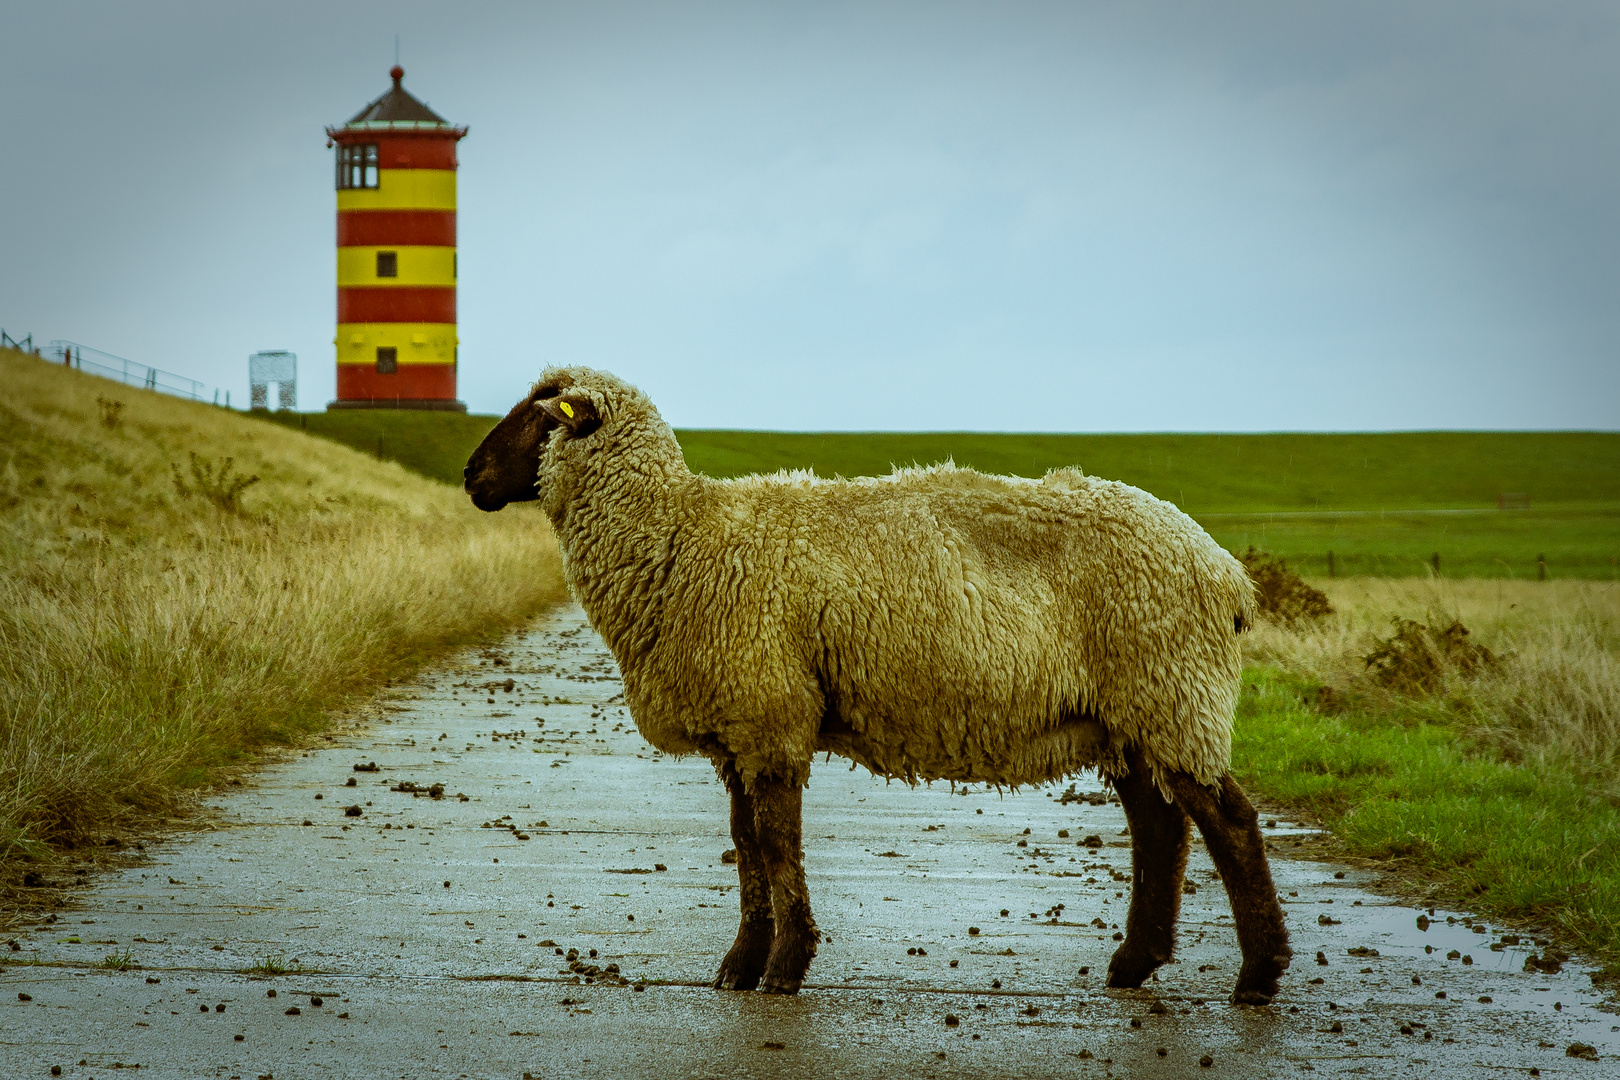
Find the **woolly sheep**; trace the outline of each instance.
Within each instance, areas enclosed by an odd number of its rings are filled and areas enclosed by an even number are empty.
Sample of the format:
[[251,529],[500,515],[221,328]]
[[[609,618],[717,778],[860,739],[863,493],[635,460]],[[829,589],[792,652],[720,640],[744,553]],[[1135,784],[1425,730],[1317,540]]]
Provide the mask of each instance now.
[[707,755],[729,791],[741,897],[740,933],[720,966],[716,987],[796,993],[819,942],[802,869],[800,799],[815,751],[832,751],[889,778],[1039,785],[1096,766],[1116,790],[1130,823],[1135,874],[1125,938],[1109,963],[1109,986],[1137,987],[1171,957],[1192,819],[1228,889],[1244,960],[1232,999],[1245,1004],[1269,1002],[1292,955],[1253,808],[1227,769],[1240,662],[1238,637],[1253,613],[1253,589],[1243,568],[1180,510],[1137,489],[1059,468],[1037,482],[942,465],[853,480],[826,480],[802,471],[718,481],[691,473],[672,432],[646,395],[607,372],[552,367],[470,456],[464,487],[483,511],[538,499],[556,530],[569,585],[618,661],[632,718],[651,744],[668,753]]

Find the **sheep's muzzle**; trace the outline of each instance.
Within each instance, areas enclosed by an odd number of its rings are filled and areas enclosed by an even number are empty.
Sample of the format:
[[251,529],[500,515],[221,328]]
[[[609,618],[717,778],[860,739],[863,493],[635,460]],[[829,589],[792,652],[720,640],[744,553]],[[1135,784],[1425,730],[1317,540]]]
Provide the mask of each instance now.
[[508,504],[506,500],[480,493],[469,488],[471,500],[476,508],[486,512],[495,512],[502,509]]
[[464,488],[477,508],[487,512],[497,511],[514,502],[535,501],[539,496],[537,481],[540,455],[547,435],[556,422],[534,406],[532,395],[524,398],[489,433],[471,455],[464,469]]

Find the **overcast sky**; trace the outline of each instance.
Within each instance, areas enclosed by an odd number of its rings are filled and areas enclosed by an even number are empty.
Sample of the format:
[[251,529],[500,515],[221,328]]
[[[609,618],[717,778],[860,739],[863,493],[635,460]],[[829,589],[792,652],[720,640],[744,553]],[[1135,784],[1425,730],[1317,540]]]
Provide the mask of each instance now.
[[1,1],[0,327],[72,340],[224,386],[242,403],[250,351],[286,347],[300,355],[300,407],[321,408],[334,395],[334,171],[323,133],[386,89],[397,31],[408,89],[472,133],[460,144],[460,394],[475,411],[505,411],[546,363],[602,365],[644,386],[677,426],[819,429],[1216,430],[1620,428],[1620,7],[1607,3],[997,3],[98,3]]

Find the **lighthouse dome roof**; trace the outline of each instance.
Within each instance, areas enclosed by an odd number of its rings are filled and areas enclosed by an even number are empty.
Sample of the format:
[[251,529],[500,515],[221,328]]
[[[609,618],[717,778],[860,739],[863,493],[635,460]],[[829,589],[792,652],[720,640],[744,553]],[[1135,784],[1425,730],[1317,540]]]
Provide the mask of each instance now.
[[449,122],[401,87],[404,70],[396,65],[390,72],[394,84],[389,90],[371,102],[348,120],[347,125],[382,125],[403,124],[411,126],[434,125],[450,126]]

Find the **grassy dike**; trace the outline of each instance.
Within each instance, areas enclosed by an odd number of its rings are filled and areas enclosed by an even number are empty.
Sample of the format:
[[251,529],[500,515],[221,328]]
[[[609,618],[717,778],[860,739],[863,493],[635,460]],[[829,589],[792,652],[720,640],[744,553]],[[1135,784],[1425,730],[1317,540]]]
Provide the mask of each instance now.
[[[716,477],[806,467],[824,476],[885,475],[894,466],[951,459],[984,471],[1038,477],[1051,468],[1077,464],[1089,474],[1126,482],[1179,505],[1231,551],[1254,546],[1283,556],[1301,572],[1328,574],[1328,551],[1333,551],[1338,575],[1427,576],[1436,551],[1445,576],[1620,579],[1620,432],[1448,432],[1216,434],[862,433],[784,433],[685,429],[677,432],[690,467]],[[1501,492],[1531,496],[1528,509],[1496,510]]]
[[[1611,981],[1620,976],[1620,586],[1608,582],[1317,581],[1331,596],[1337,612],[1315,624],[1290,627],[1264,623],[1252,637],[1235,732],[1234,771],[1269,803],[1303,809],[1328,825],[1344,853],[1401,875],[1413,889],[1517,925],[1551,930],[1560,947],[1598,958]],[[1439,660],[1431,687],[1383,685],[1363,659],[1392,634],[1394,616],[1440,628],[1459,621],[1470,628],[1469,641],[1490,648],[1496,660],[1473,673]]]
[[497,516],[480,514],[459,491],[354,450],[218,409],[115,384],[8,351],[0,356],[0,630],[0,878],[16,871],[19,859],[101,839],[145,813],[172,811],[183,792],[203,786],[266,746],[294,741],[341,710],[449,648],[495,636],[564,596],[556,547],[541,518],[522,507]]

